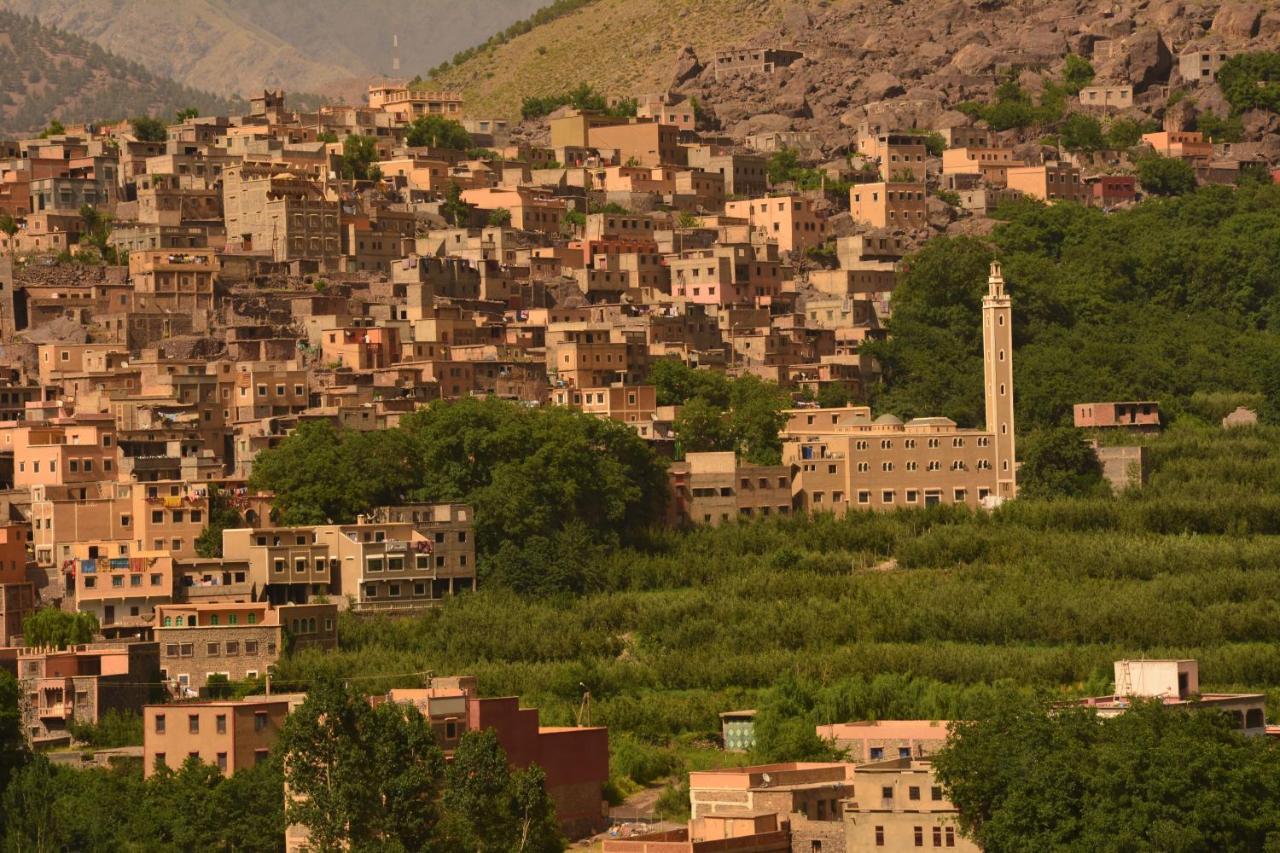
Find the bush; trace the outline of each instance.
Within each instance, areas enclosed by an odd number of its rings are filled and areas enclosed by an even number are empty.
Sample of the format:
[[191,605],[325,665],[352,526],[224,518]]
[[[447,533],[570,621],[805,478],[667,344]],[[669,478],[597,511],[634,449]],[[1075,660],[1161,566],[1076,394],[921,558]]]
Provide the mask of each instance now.
[[1179,195],[1190,192],[1196,188],[1197,181],[1194,169],[1187,163],[1179,158],[1165,157],[1158,155],[1150,155],[1138,161],[1138,179],[1143,189],[1151,194],[1168,196]]

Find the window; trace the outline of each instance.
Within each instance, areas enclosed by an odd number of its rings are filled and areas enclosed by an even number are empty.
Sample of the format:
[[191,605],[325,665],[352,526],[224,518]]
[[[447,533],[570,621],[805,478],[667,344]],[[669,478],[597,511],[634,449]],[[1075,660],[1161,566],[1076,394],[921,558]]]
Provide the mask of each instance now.
[[922,826],[915,826],[913,829],[914,846],[919,847],[924,847],[924,835]]
[[269,720],[267,712],[263,711],[255,712],[254,721],[254,731],[259,732],[264,731],[268,726]]
[[883,759],[883,747],[870,747],[870,760],[875,761]]
[[258,641],[254,640],[246,640],[244,643],[244,653],[247,655],[258,655]]
[[199,734],[200,729],[199,720],[199,716],[196,714],[190,714],[188,718],[188,729],[190,734]]
[[894,794],[894,790],[892,786],[882,786],[882,799],[893,799]]
[[882,490],[882,503],[889,504],[893,503],[894,501],[895,494],[893,490]]
[[218,752],[216,760],[217,766],[220,771],[226,771],[228,766],[227,752]]
[[158,768],[167,766],[165,753],[155,753],[153,768]]
[[921,797],[921,792],[919,786],[909,786],[909,800],[914,801],[918,801]]
[[955,828],[950,826],[949,826],[944,828],[945,836],[945,847],[955,847]]
[[875,826],[874,829],[875,844],[877,847],[881,847],[885,846],[885,831],[883,826]]
[[[901,759],[909,759],[911,756],[911,751],[910,747],[898,747],[898,757]],[[914,787],[914,796],[909,797],[912,799],[919,799],[919,789]]]
[[207,644],[207,656],[218,656],[220,653],[220,644],[216,642],[211,642]]
[[155,717],[155,734],[164,734],[166,731],[166,718],[164,714],[157,714]]
[[216,733],[221,734],[225,734],[227,729],[226,720],[226,714],[218,714],[215,719],[216,727]]
[[931,787],[931,800],[936,802],[943,800],[942,788],[936,785]]

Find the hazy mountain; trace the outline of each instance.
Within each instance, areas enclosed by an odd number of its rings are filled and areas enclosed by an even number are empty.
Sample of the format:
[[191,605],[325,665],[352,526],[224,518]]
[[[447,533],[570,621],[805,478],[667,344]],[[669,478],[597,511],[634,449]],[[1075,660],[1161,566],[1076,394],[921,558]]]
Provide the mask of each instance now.
[[10,134],[38,130],[46,126],[53,117],[68,122],[99,119],[106,120],[153,114],[170,118],[179,108],[194,107],[207,114],[235,111],[238,105],[227,99],[159,77],[142,66],[112,54],[92,42],[12,13],[0,11],[0,133]]
[[263,88],[281,86],[294,91],[331,92],[392,71],[392,37],[397,34],[405,77],[434,65],[537,10],[545,0],[244,0],[0,0],[0,8],[36,16],[43,22],[85,37],[109,50],[179,82],[224,93],[248,95]]

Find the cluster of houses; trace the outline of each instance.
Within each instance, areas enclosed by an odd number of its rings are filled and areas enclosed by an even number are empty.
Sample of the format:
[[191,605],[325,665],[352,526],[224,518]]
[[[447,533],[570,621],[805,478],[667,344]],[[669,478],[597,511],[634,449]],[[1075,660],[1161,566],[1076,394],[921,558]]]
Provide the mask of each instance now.
[[[94,723],[110,710],[145,712],[145,772],[195,755],[229,773],[266,755],[297,696],[277,693],[238,701],[208,698],[214,683],[265,680],[288,650],[336,648],[339,613],[413,613],[476,587],[472,508],[457,504],[381,507],[349,524],[281,525],[268,495],[249,488],[255,458],[310,420],[354,430],[384,430],[426,403],[478,396],[569,407],[625,425],[670,459],[671,524],[716,524],[739,517],[953,504],[989,506],[1017,496],[1010,301],[998,263],[992,266],[983,305],[985,425],[969,430],[942,416],[901,420],[855,404],[823,409],[810,401],[832,391],[859,400],[879,370],[860,345],[883,335],[902,258],[931,234],[931,196],[943,190],[979,214],[1013,195],[1110,207],[1138,197],[1131,176],[1083,173],[1078,162],[1025,162],[981,125],[938,128],[948,147],[933,157],[922,134],[866,121],[853,135],[847,200],[770,181],[770,154],[805,141],[783,133],[731,139],[699,127],[694,104],[667,94],[638,98],[634,115],[562,109],[548,118],[545,145],[521,141],[503,121],[468,116],[460,95],[379,83],[363,105],[289,110],[283,92],[264,92],[242,116],[183,117],[158,140],[125,121],[0,142],[0,537],[0,665],[19,677],[24,731],[37,747],[69,743],[72,722]],[[612,839],[605,851],[822,851],[905,846],[965,847],[931,774],[926,747],[941,738],[936,724],[881,724],[831,730],[864,760],[840,765],[796,765],[694,774],[690,828],[655,839]],[[513,699],[479,698],[473,679],[455,678],[378,698],[421,707],[448,749],[465,730],[496,727],[514,765],[540,763],[568,831],[599,829],[609,750],[603,728],[548,729]],[[781,465],[750,465],[727,453],[680,453],[675,406],[660,405],[648,373],[659,359],[778,382],[797,402],[784,416]],[[96,641],[53,650],[23,644],[23,622],[42,604],[96,617]],[[473,141],[468,150],[409,145],[414,129],[436,120],[457,121]],[[1160,153],[1196,160],[1214,152],[1197,134],[1171,130],[1144,137]],[[788,51],[726,51],[716,73],[791,63]],[[1140,426],[1153,412],[1087,407],[1082,426],[1109,417]],[[243,522],[216,535],[205,534],[214,516],[231,508]],[[1105,109],[1125,94],[1084,90]]]
[[[617,830],[603,845],[604,853],[868,853],[903,853],[922,848],[976,851],[980,848],[960,833],[959,814],[934,773],[932,756],[948,742],[949,722],[927,720],[886,720],[818,725],[815,733],[846,756],[839,762],[770,764],[689,773],[690,821],[682,828],[639,828],[633,833]],[[1196,660],[1124,660],[1115,662],[1115,694],[1063,704],[1095,708],[1101,718],[1118,716],[1138,701],[1156,701],[1170,709],[1207,708],[1227,714],[1235,729],[1248,736],[1280,736],[1280,728],[1265,723],[1265,694],[1201,693]],[[753,710],[722,713],[724,747],[745,752],[754,746]]]

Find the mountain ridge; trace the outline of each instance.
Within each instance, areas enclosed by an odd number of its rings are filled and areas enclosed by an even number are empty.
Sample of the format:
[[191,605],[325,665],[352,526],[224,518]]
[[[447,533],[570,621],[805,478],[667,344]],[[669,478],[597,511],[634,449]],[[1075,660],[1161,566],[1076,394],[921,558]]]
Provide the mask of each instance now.
[[145,114],[171,117],[177,110],[193,107],[206,114],[240,110],[241,102],[182,85],[156,75],[137,64],[110,53],[97,44],[16,13],[0,10],[0,133],[23,133],[41,130],[55,118],[65,123],[98,120],[116,120]]
[[0,0],[0,8],[34,16],[42,22],[81,36],[177,82],[211,89],[222,95],[250,96],[266,87],[347,96],[358,95],[366,79],[392,73],[392,36],[398,34],[404,69],[428,68],[538,9],[546,0],[490,0],[478,5],[439,0],[363,0],[358,9],[343,0],[166,0],[164,15],[148,0]]

